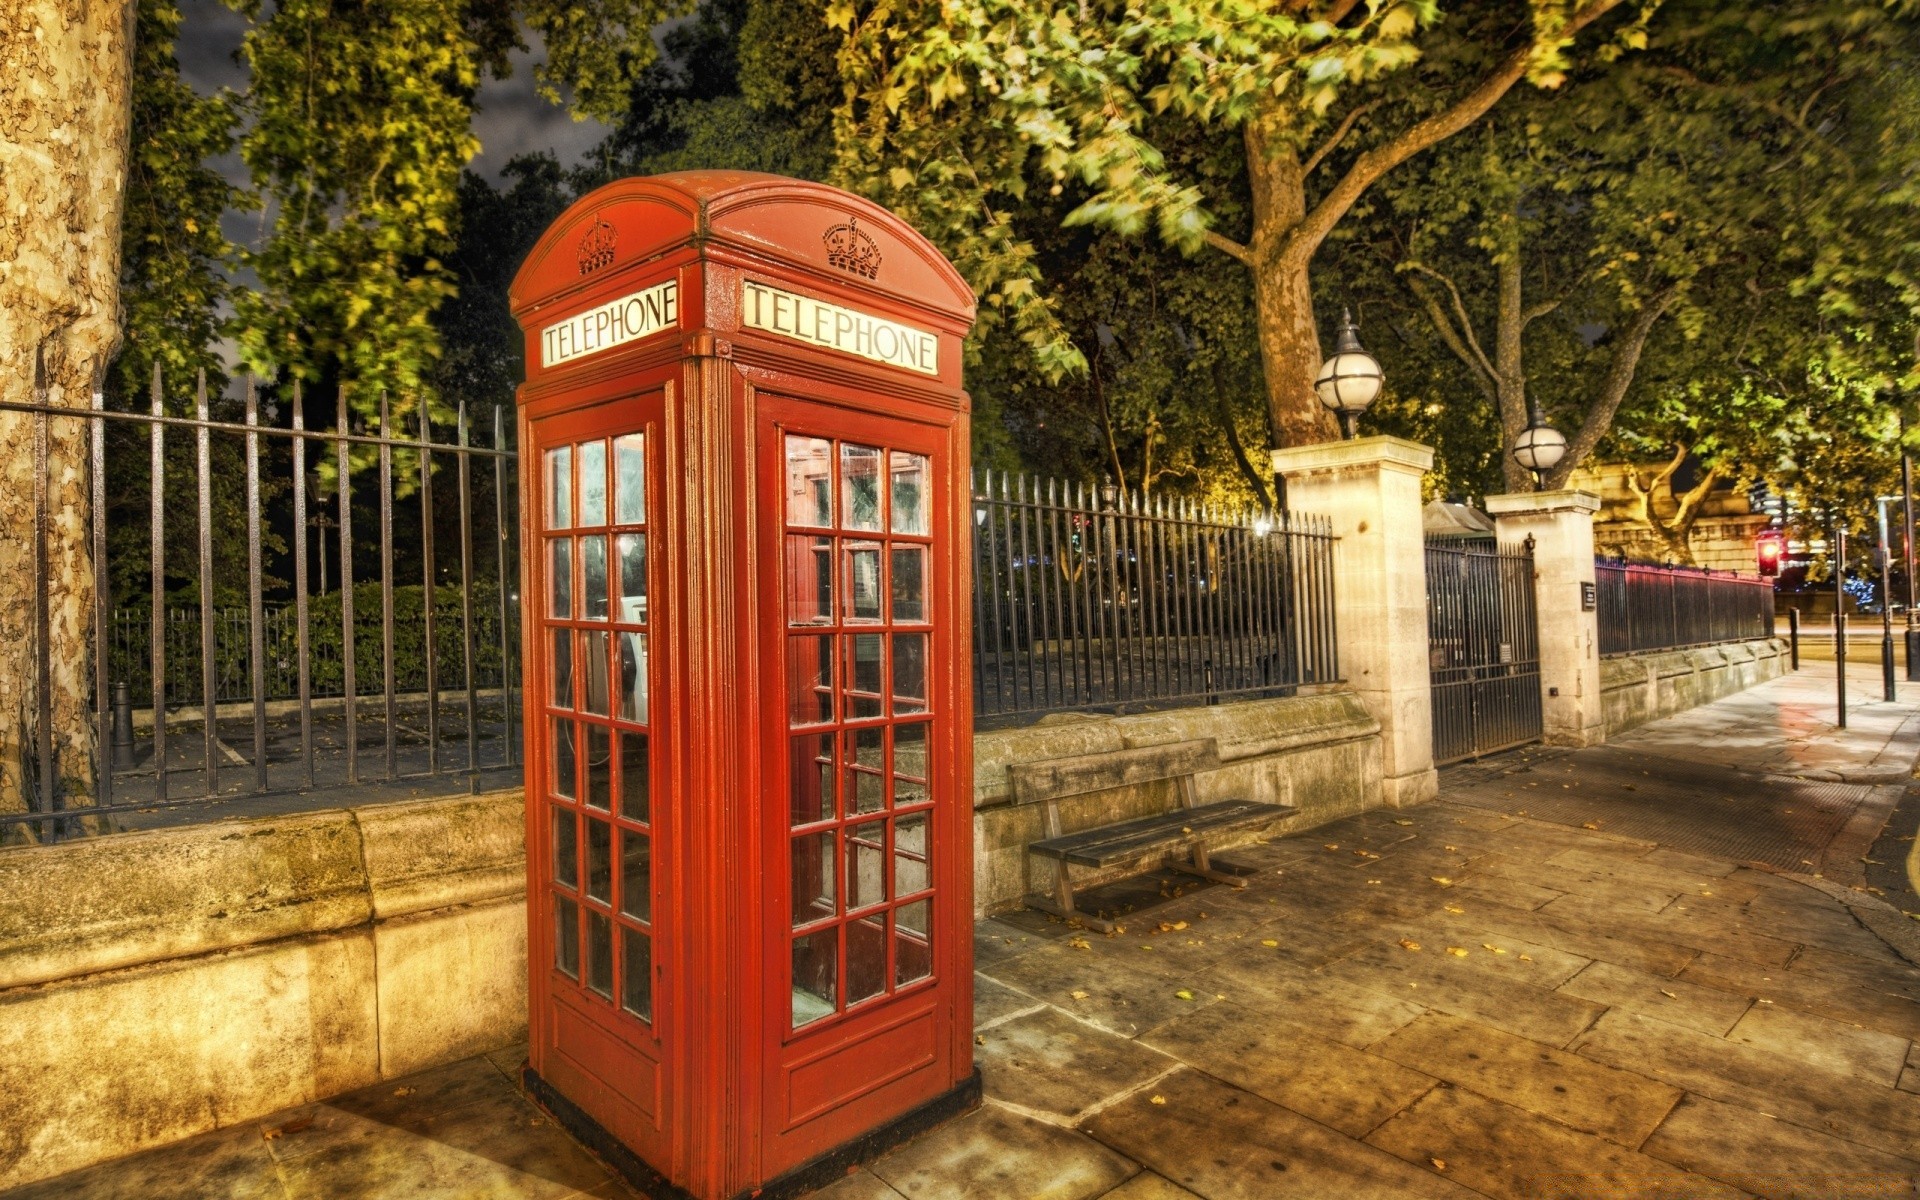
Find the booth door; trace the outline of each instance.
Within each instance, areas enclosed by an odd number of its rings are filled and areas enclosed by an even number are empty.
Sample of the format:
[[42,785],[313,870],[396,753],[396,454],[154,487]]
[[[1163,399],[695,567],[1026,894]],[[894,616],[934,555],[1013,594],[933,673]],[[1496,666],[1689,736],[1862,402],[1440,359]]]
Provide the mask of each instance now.
[[935,512],[946,451],[945,430],[771,400],[760,466],[778,481],[778,569],[771,572],[762,602],[776,613],[778,692],[765,709],[779,747],[769,802],[761,812],[774,858],[767,967],[772,1076],[769,1080],[769,1153],[777,1160],[796,1160],[948,1087],[949,1015],[940,1002],[935,939],[943,893],[935,869],[954,808],[934,769],[951,732],[935,650],[939,609],[934,581],[950,568],[935,532],[949,526]]
[[535,1070],[630,1146],[665,1162],[662,1032],[671,1015],[660,1011],[661,937],[672,937],[670,914],[658,910],[666,864],[658,852],[672,819],[671,798],[652,739],[662,733],[653,694],[658,662],[650,630],[662,618],[650,587],[651,520],[659,510],[649,486],[658,475],[658,396],[537,421],[531,427],[539,509],[529,522],[539,544],[529,546],[533,668],[527,686],[538,717],[529,723],[529,874]]

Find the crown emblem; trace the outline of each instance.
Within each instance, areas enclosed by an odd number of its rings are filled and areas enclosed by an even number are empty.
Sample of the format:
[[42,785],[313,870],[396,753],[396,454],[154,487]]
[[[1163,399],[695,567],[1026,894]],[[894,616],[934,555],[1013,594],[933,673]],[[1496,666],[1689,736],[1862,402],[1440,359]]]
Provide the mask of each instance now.
[[829,265],[869,279],[875,279],[881,262],[881,252],[871,237],[857,228],[857,217],[850,217],[846,224],[832,226],[823,236]]
[[595,223],[582,238],[578,247],[579,274],[585,275],[612,264],[614,260],[617,237],[616,229],[601,219]]

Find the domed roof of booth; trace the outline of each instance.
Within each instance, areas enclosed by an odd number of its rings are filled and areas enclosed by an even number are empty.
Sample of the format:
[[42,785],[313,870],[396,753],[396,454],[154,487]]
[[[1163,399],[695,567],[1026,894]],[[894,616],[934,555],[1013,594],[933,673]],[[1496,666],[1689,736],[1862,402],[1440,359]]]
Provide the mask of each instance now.
[[787,266],[811,270],[822,277],[917,304],[971,324],[976,304],[971,287],[933,244],[894,213],[863,197],[823,184],[760,172],[708,170],[628,177],[597,188],[567,208],[542,235],[517,272],[508,292],[512,311],[519,318],[598,283],[612,272],[693,244],[734,261],[771,258]]

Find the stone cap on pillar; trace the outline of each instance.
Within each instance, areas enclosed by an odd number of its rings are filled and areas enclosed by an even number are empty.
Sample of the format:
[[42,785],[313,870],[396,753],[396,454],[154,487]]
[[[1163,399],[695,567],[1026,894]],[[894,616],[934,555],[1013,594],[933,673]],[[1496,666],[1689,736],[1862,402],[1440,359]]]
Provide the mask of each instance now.
[[1433,448],[1410,440],[1383,435],[1271,450],[1273,472],[1288,478],[1327,473],[1345,473],[1366,467],[1422,475],[1431,468],[1435,452]]
[[1543,515],[1564,512],[1595,514],[1601,509],[1601,499],[1597,494],[1579,489],[1558,489],[1549,491],[1516,493],[1486,496],[1483,503],[1484,511],[1493,516]]

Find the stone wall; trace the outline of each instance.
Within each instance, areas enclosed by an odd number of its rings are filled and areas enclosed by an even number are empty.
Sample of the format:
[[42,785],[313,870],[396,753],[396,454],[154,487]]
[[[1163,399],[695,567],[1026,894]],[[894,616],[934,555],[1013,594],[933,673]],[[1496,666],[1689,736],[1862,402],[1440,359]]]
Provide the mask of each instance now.
[[[0,853],[0,1190],[512,1043],[526,1036],[526,969],[523,797],[512,791],[131,833]],[[1057,717],[1032,728],[982,733],[976,738],[976,887],[980,912],[1014,908],[1027,890],[1025,844],[1040,836],[1038,808],[1009,803],[1007,764],[1214,737],[1223,765],[1196,778],[1199,799],[1247,798],[1298,805],[1297,830],[1381,803],[1380,730],[1351,692],[1329,694],[1119,717]],[[1079,796],[1066,804],[1068,829],[1160,811],[1176,802],[1171,782]]]
[[1725,697],[1784,674],[1790,662],[1787,641],[1776,638],[1691,649],[1622,656],[1601,660],[1601,680],[1607,735],[1614,736],[1646,723]]
[[445,1062],[522,1038],[526,1026],[523,807],[518,791],[124,834],[0,853],[0,1190]]
[[[1234,798],[1293,805],[1300,813],[1278,827],[1293,833],[1382,803],[1381,729],[1351,691],[1115,717],[1060,714],[1032,727],[979,733],[975,739],[975,911],[982,916],[1019,907],[1028,892],[1047,890],[1052,868],[1046,864],[1036,876],[1026,846],[1043,837],[1041,805],[1012,803],[1008,765],[1209,738],[1217,740],[1222,766],[1194,777],[1198,803]],[[1171,779],[1079,795],[1060,802],[1064,833],[1166,811],[1178,803]],[[1075,883],[1095,883],[1125,874],[1128,868],[1099,872],[1075,868]]]

